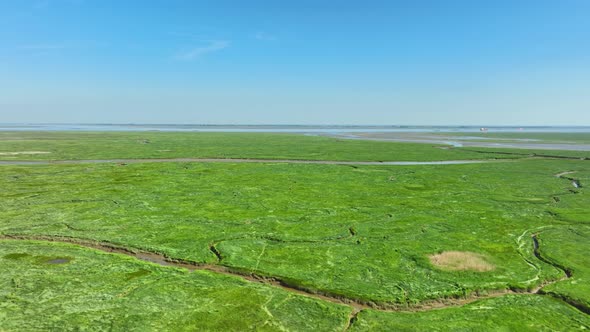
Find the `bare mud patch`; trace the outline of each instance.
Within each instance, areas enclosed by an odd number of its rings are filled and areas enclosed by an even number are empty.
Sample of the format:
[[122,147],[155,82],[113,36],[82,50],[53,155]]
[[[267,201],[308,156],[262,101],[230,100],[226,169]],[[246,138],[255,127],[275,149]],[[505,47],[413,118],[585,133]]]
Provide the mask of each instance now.
[[471,252],[463,251],[446,251],[441,253],[430,255],[429,258],[433,265],[444,270],[461,271],[471,271],[484,272],[494,270],[495,266],[487,261],[483,255]]
[[52,152],[44,151],[17,151],[15,152],[0,152],[0,156],[8,156],[25,155],[29,155],[48,154]]

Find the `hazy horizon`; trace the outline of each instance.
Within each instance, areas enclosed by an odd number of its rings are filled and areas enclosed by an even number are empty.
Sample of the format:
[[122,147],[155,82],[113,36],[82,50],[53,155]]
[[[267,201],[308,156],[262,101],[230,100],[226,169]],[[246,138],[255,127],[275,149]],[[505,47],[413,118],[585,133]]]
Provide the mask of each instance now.
[[103,123],[97,122],[94,123],[90,122],[0,122],[0,125],[14,126],[23,125],[28,125],[32,126],[39,125],[86,125],[91,126],[95,125],[114,126],[152,126],[156,125],[167,126],[270,126],[285,126],[328,127],[332,126],[337,127],[451,127],[460,127],[485,128],[489,127],[524,128],[549,128],[570,127],[589,128],[590,125],[523,125],[515,124],[497,125],[475,124],[452,124],[448,125],[430,124],[359,124],[345,123],[341,124],[329,123],[311,123],[307,124],[299,123],[211,123],[192,123],[140,122],[107,122]]
[[183,123],[62,123],[0,123],[0,130],[22,129],[31,130],[103,130],[113,127],[124,131],[133,128],[148,130],[170,129],[172,132],[176,129],[183,130],[207,131],[209,129],[216,131],[243,129],[247,131],[260,129],[272,132],[274,130],[282,131],[282,129],[296,131],[309,129],[319,131],[332,129],[343,132],[349,129],[355,131],[367,130],[372,131],[411,131],[415,130],[424,132],[435,131],[464,132],[479,131],[483,128],[493,131],[516,132],[522,131],[535,132],[590,132],[590,126],[583,125],[571,126],[547,126],[543,125],[535,126],[505,125],[411,125],[389,124],[369,124],[365,125],[353,124],[267,124],[262,123],[254,124],[224,124],[220,123],[214,124]]

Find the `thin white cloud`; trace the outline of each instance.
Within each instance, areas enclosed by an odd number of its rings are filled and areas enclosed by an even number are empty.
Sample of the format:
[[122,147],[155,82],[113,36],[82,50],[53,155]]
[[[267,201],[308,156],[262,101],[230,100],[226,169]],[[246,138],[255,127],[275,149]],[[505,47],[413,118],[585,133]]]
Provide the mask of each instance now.
[[193,60],[198,58],[204,55],[222,50],[230,46],[230,42],[222,40],[217,40],[215,41],[210,41],[208,45],[195,48],[185,52],[176,55],[175,59],[184,60]]
[[254,36],[255,39],[263,41],[272,41],[276,40],[276,37],[267,33],[263,32],[257,32]]

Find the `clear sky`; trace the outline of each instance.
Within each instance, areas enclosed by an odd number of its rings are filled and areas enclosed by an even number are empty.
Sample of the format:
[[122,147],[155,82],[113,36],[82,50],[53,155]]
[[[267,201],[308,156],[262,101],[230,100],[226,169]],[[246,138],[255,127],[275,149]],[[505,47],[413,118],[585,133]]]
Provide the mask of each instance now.
[[590,125],[590,0],[481,0],[333,1],[311,0],[284,1],[62,0],[1,0],[0,5],[0,122],[265,124],[546,125]]

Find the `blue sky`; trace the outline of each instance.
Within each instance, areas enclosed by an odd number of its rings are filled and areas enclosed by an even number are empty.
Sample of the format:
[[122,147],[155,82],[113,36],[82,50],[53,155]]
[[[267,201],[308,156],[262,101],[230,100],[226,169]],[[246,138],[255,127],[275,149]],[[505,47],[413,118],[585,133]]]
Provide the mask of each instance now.
[[397,1],[328,1],[314,0],[283,1],[31,0],[2,0],[0,4],[0,123],[21,122],[272,124],[559,125],[590,125],[590,0],[436,1],[417,0]]

